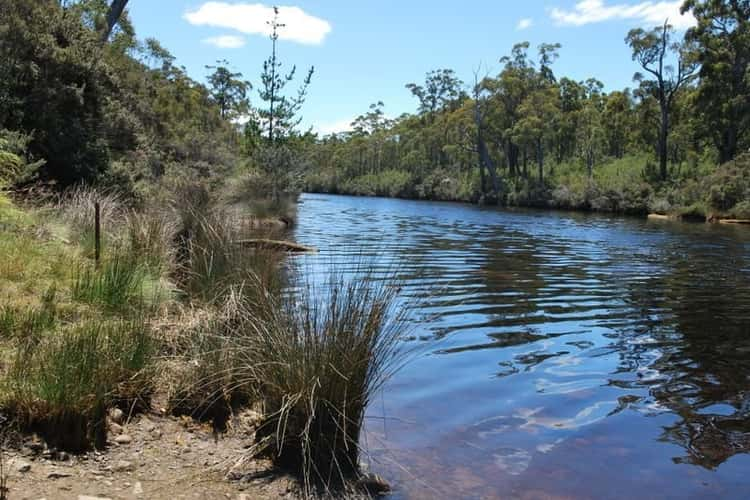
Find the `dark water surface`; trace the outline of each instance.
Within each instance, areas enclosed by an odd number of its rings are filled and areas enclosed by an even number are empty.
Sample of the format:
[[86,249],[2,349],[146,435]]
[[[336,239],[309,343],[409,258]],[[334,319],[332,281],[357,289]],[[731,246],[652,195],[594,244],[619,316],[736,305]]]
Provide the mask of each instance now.
[[369,257],[385,270],[396,264],[407,283],[407,295],[432,294],[422,302],[415,334],[424,352],[394,378],[369,410],[367,444],[374,468],[396,486],[396,498],[750,498],[750,228],[684,224],[571,213],[482,209],[463,205],[315,195],[303,196],[295,239],[319,247],[320,254],[303,258],[305,266],[323,272],[332,265],[340,271]]

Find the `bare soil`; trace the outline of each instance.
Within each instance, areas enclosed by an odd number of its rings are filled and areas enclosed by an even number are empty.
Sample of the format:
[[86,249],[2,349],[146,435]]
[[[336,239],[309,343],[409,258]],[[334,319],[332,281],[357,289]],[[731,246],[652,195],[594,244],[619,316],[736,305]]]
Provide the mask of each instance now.
[[270,462],[248,458],[259,416],[250,410],[235,417],[225,434],[215,435],[210,426],[198,423],[191,418],[166,416],[159,410],[130,419],[122,418],[122,425],[109,421],[108,448],[76,456],[50,449],[36,436],[19,437],[17,445],[4,451],[4,464],[10,500],[69,499],[81,500],[104,499],[233,499],[239,500],[281,498],[296,498],[298,490],[294,479],[275,470]]

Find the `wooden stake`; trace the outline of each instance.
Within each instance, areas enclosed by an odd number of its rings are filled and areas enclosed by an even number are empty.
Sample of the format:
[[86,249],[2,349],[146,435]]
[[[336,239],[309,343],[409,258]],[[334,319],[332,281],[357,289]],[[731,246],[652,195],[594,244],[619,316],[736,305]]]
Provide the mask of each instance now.
[[97,267],[99,266],[101,249],[101,244],[100,239],[101,235],[100,226],[100,203],[95,201],[95,262]]

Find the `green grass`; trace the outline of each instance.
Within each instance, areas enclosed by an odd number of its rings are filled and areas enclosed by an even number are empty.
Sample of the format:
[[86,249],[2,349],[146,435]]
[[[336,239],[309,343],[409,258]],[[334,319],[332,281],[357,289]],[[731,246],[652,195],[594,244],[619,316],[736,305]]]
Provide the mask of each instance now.
[[109,310],[122,310],[130,307],[135,303],[141,303],[144,299],[144,287],[147,277],[146,269],[141,263],[131,255],[117,251],[103,260],[98,269],[92,263],[84,263],[76,271],[71,286],[71,293],[74,300],[90,304],[97,305]]
[[100,318],[91,318],[59,330],[54,334],[27,338],[19,344],[4,384],[3,405],[25,426],[39,429],[50,442],[73,451],[85,449],[92,444],[102,447],[106,439],[106,427],[102,418],[107,407],[117,400],[136,397],[147,391],[147,383],[138,378],[149,364],[154,349],[149,331],[143,320],[104,320]]
[[42,332],[51,330],[57,325],[58,317],[58,313],[55,301],[56,289],[53,287],[46,292],[42,298],[41,305],[34,307],[21,307],[11,304],[5,304],[0,307],[0,338],[6,339],[15,338],[21,338],[29,336],[36,336]]

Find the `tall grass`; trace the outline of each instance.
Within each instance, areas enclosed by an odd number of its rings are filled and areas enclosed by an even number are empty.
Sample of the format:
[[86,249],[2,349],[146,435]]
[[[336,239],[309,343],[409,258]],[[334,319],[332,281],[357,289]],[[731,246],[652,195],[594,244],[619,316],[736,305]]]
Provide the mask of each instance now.
[[82,302],[98,305],[111,310],[123,310],[143,301],[144,285],[147,276],[145,268],[136,258],[121,251],[115,251],[102,262],[99,268],[87,263],[80,266],[75,274],[72,282],[71,289],[73,299]]
[[91,318],[51,335],[40,335],[28,338],[18,346],[5,383],[4,404],[24,425],[39,430],[51,444],[73,451],[85,450],[91,446],[102,447],[106,441],[106,429],[104,418],[106,408],[115,401],[137,398],[148,393],[148,383],[143,374],[151,359],[153,346],[148,327],[142,320],[106,320]]
[[[280,276],[278,269],[283,255],[272,250],[257,248],[249,248],[238,243],[248,236],[247,228],[227,212],[215,210],[201,214],[197,213],[192,214],[193,225],[189,237],[182,240],[183,250],[183,270],[181,284],[184,290],[190,296],[211,303],[220,303],[231,288],[259,278],[267,289],[280,289]],[[245,287],[246,292],[254,292],[257,287]]]
[[86,255],[93,255],[94,247],[95,203],[100,203],[100,217],[102,229],[102,240],[104,244],[119,231],[124,212],[124,202],[121,197],[115,194],[101,191],[87,186],[78,186],[64,192],[58,199],[54,208],[60,220],[64,222],[70,230],[71,239],[81,244]]
[[158,276],[171,270],[175,262],[175,241],[178,229],[178,225],[171,213],[162,209],[152,209],[144,212],[130,211],[125,215],[125,232],[127,240],[127,246],[132,256],[141,261],[152,274]]
[[323,286],[301,283],[294,294],[279,298],[271,294],[261,295],[265,302],[234,301],[236,322],[224,334],[236,360],[233,380],[262,402],[266,417],[257,435],[261,447],[280,465],[299,473],[308,492],[316,488],[342,486],[359,471],[359,439],[366,408],[379,388],[400,366],[408,352],[402,342],[406,327],[405,311],[397,302],[398,286],[366,275],[346,279],[340,276],[333,277]]
[[22,338],[28,336],[33,336],[45,331],[49,330],[56,326],[57,322],[57,310],[55,301],[56,289],[54,285],[43,295],[40,306],[34,307],[19,307],[11,304],[7,304],[0,306],[0,338],[6,339],[13,338]]

